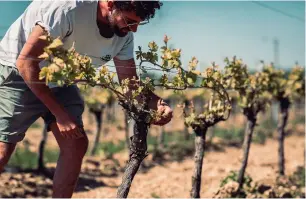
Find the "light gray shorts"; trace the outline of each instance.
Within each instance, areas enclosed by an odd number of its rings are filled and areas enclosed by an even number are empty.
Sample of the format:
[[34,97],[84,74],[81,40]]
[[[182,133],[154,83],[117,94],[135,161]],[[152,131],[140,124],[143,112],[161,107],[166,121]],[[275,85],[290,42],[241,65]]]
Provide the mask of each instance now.
[[[47,108],[35,95],[26,84],[15,67],[6,66],[0,65],[0,142],[12,143],[16,143],[23,140],[27,129],[40,117],[42,117],[48,126],[52,123],[56,121],[55,118]],[[81,127],[83,127],[82,116],[84,109],[84,101],[76,84],[71,86],[60,87],[51,89],[58,101],[60,103],[64,106],[69,114],[76,119],[77,124]]]

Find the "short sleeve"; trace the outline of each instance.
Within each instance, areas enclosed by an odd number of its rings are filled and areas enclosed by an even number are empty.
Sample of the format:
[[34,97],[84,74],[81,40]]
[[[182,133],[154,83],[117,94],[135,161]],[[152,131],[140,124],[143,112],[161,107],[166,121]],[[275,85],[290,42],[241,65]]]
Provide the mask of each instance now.
[[134,36],[130,31],[130,33],[127,40],[126,41],[122,48],[116,56],[117,59],[122,60],[128,60],[134,58]]
[[71,18],[68,16],[65,4],[63,2],[62,4],[58,3],[60,1],[44,1],[44,4],[39,13],[38,14],[36,22],[35,20],[35,25],[39,25],[43,27],[46,31],[48,31],[53,38],[55,38],[59,37],[62,39],[71,34],[72,30]]

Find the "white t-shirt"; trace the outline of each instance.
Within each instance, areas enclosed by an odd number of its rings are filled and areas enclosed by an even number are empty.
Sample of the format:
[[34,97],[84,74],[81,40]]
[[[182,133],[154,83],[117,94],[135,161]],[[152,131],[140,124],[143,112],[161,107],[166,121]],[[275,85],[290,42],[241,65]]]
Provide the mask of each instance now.
[[[28,38],[35,25],[38,24],[44,27],[50,34],[54,38],[59,37],[62,39],[65,48],[69,49],[75,41],[75,48],[77,52],[90,56],[95,67],[99,67],[111,60],[115,56],[121,60],[127,60],[133,58],[134,44],[133,32],[129,32],[125,37],[119,37],[115,35],[111,38],[105,38],[100,35],[96,21],[98,1],[56,0],[34,0],[25,11],[10,27],[3,38],[0,43],[0,63],[6,65],[14,67],[19,54],[24,44]],[[40,67],[43,66],[41,62]]]

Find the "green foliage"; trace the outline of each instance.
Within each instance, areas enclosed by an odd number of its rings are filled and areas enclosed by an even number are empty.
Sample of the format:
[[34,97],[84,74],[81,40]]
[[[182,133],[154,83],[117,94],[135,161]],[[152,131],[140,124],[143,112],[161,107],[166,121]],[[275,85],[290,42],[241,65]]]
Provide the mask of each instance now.
[[171,143],[167,146],[167,152],[171,158],[169,159],[176,161],[182,161],[185,157],[189,157],[190,155],[194,154],[194,149],[195,145],[194,144],[194,140],[190,139],[190,140],[184,142],[180,141]]
[[262,120],[264,121],[261,121],[260,126],[257,128],[260,128],[264,129],[268,131],[268,130],[270,131],[274,131],[275,129],[276,127],[277,129],[277,121],[275,121],[271,118],[273,117],[268,117]]
[[[144,63],[149,63],[160,68],[162,72],[162,75],[158,81],[161,84],[153,84],[156,86],[161,86],[165,88],[176,90],[183,90],[189,87],[194,85],[198,77],[201,73],[195,70],[198,63],[198,61],[194,56],[188,64],[188,68],[187,72],[183,67],[181,61],[181,49],[173,49],[168,46],[169,37],[165,36],[164,41],[164,45],[160,47],[154,42],[150,42],[148,46],[150,51],[146,52],[143,52],[142,48],[139,46],[136,52],[136,58],[140,60],[140,66]],[[158,54],[159,50],[161,54],[161,60],[160,64],[158,63],[159,59]],[[142,66],[142,70],[146,73],[146,69]]]
[[105,156],[105,158],[112,158],[114,154],[118,153],[126,149],[125,143],[126,142],[121,140],[117,143],[113,142],[114,141],[99,143],[97,150],[97,153],[100,155]]
[[244,136],[244,129],[242,128],[225,128],[227,129],[219,128],[215,128],[213,133],[214,133],[215,136],[218,137],[222,138],[225,143],[230,143],[228,144],[234,143],[232,144],[239,143],[240,146],[243,142]]
[[255,132],[254,130],[253,141],[256,143],[264,144],[266,139],[269,138],[273,137],[273,134],[277,127],[277,121],[275,121],[270,117],[263,119],[258,126],[257,125]]
[[[213,63],[212,67],[208,67],[204,72],[197,71],[196,68],[198,61],[194,56],[188,64],[188,70],[185,70],[181,62],[181,49],[171,49],[168,45],[169,37],[165,36],[164,41],[164,45],[160,47],[153,41],[148,44],[149,49],[147,52],[143,52],[140,46],[136,52],[136,58],[140,60],[140,69],[146,73],[146,67],[143,66],[144,63],[150,63],[159,68],[163,74],[159,81],[161,85],[156,85],[153,80],[148,77],[144,79],[131,78],[123,79],[120,83],[114,82],[115,73],[109,72],[106,66],[102,66],[98,72],[93,66],[91,60],[88,56],[83,56],[76,52],[73,46],[67,50],[63,48],[63,43],[58,39],[53,39],[49,36],[42,36],[41,38],[49,43],[44,52],[40,57],[44,59],[45,64],[40,73],[40,79],[45,79],[46,83],[50,82],[54,82],[60,85],[81,82],[91,86],[99,85],[111,91],[116,97],[121,105],[128,110],[129,116],[136,120],[142,119],[149,124],[154,119],[158,120],[162,115],[157,114],[155,110],[148,110],[148,103],[150,99],[150,93],[154,92],[156,86],[161,86],[168,89],[179,90],[184,90],[188,87],[194,87],[197,79],[201,79],[201,88],[208,88],[213,90],[211,102],[207,107],[208,109],[198,117],[199,122],[206,125],[212,125],[221,120],[225,120],[229,115],[230,105],[229,98],[223,86],[223,76],[221,71],[217,70],[217,66]],[[89,99],[90,104],[95,104],[94,100]],[[161,53],[159,64],[159,59],[158,52]],[[171,77],[174,72],[176,74]]]
[[239,106],[243,109],[244,114],[252,117],[256,116],[258,112],[263,111],[267,108],[273,96],[268,92],[269,79],[267,74],[262,72],[257,72],[254,74],[249,74],[247,70],[247,65],[243,64],[242,60],[239,60],[234,56],[230,61],[227,57],[225,60],[226,65],[225,68],[225,78],[226,76],[225,84],[226,88],[230,89],[234,89],[238,94],[238,102]]
[[254,130],[254,134],[252,140],[253,143],[264,144],[266,140],[268,135],[263,131],[256,130],[255,132]]
[[23,169],[29,169],[29,168],[33,169],[37,167],[37,153],[33,152],[32,152],[27,148],[23,149],[19,148],[17,148],[8,163],[9,166],[17,167]]
[[46,60],[46,65],[42,69],[40,73],[40,79],[45,79],[46,83],[53,82],[59,85],[70,84],[74,83],[75,80],[79,80],[85,78],[92,83],[94,79],[95,75],[95,71],[91,64],[91,59],[87,56],[82,56],[78,54],[75,50],[73,46],[68,50],[64,49],[62,41],[59,38],[53,39],[49,36],[41,36],[40,39],[47,41],[49,45],[44,48],[44,53],[38,57]]
[[267,74],[269,79],[270,79],[269,88],[268,86],[269,91],[273,96],[277,98],[281,98],[284,97],[287,82],[285,76],[285,72],[282,70],[275,69],[273,65],[268,65],[263,68],[263,72]]
[[[151,80],[147,78],[144,80],[133,78],[124,79],[119,83],[114,81],[115,72],[110,72],[106,66],[102,66],[99,72],[92,64],[91,60],[87,55],[83,56],[76,52],[73,46],[67,50],[63,48],[63,43],[58,39],[53,39],[49,36],[44,36],[40,38],[50,43],[44,50],[46,51],[39,58],[43,58],[46,64],[42,69],[40,73],[40,79],[45,79],[46,83],[53,82],[57,83],[59,85],[68,84],[68,85],[79,82],[83,82],[87,85],[93,86],[98,85],[109,90],[115,95],[119,102],[125,109],[129,110],[130,116],[137,120],[139,115],[143,115],[144,110],[149,111],[146,106],[148,102],[149,92],[154,90]],[[148,117],[143,119],[149,123],[155,116],[154,111],[150,111]],[[90,104],[96,104],[90,98],[89,100]],[[146,99],[141,100],[142,96]]]
[[198,128],[207,128],[216,124],[221,121],[225,121],[229,117],[231,109],[230,99],[227,92],[223,86],[223,75],[221,71],[217,69],[217,67],[213,62],[213,66],[206,69],[206,71],[201,75],[206,78],[204,78],[201,86],[211,88],[210,97],[209,102],[204,105],[204,109],[201,113],[197,113],[194,107],[193,101],[190,102],[190,107],[189,105],[187,109],[185,103],[179,107],[183,108],[183,112],[185,119],[185,124],[193,128],[193,129]]
[[226,88],[229,88],[237,90],[243,90],[246,86],[247,88],[247,82],[249,75],[247,70],[247,66],[244,64],[243,63],[241,59],[240,60],[235,57],[237,56],[234,56],[231,61],[229,58],[225,58],[224,61],[226,65],[225,66],[224,83],[226,86]]
[[115,97],[113,93],[108,90],[100,88],[94,87],[87,87],[83,85],[79,86],[82,95],[86,104],[91,110],[100,111],[107,105],[114,103],[115,99]]
[[305,125],[305,114],[301,115],[296,116],[294,120],[290,121],[290,123],[291,121],[293,125],[301,124]]
[[[192,87],[195,87],[198,79],[202,79],[198,88],[208,88],[212,90],[212,98],[209,105],[207,104],[205,111],[200,114],[194,112],[193,106],[188,114],[184,105],[180,106],[184,109],[185,124],[193,127],[200,126],[200,128],[211,126],[220,121],[227,119],[229,115],[230,105],[228,96],[222,84],[222,74],[221,72],[214,63],[203,72],[197,71],[196,68],[199,61],[194,57],[192,57],[188,65],[188,70],[184,69],[180,60],[181,54],[181,49],[172,49],[168,48],[169,37],[165,36],[164,41],[164,46],[161,47],[161,65],[159,65],[163,70],[163,75],[159,81],[163,87],[167,89],[182,90]],[[138,51],[136,51],[137,57],[142,63],[149,62],[156,66],[158,59],[157,53],[159,48],[155,42],[151,42],[149,45],[149,52],[144,53],[140,47]],[[171,77],[167,72],[173,71],[172,70],[176,71],[175,75]]]
[[59,155],[60,151],[59,153],[59,149],[45,149],[44,152],[44,162],[52,163],[57,162]]
[[300,166],[298,167],[297,167],[296,171],[289,177],[292,182],[296,182],[294,183],[299,187],[305,187],[305,167],[301,166]]
[[[226,177],[221,180],[220,187],[224,187],[223,186],[231,181],[238,182],[238,172],[236,171],[230,171],[230,172]],[[251,177],[248,175],[244,175],[244,186],[248,188],[252,187],[251,186],[252,181],[253,181]]]
[[[189,156],[194,153],[194,140],[191,135],[190,140],[186,140],[185,136],[183,132],[177,131],[179,132],[164,133],[164,143],[163,141],[164,146],[162,149],[162,154],[165,155],[169,155],[170,160],[179,161],[183,160],[185,157]],[[157,143],[157,138],[149,134],[148,137],[147,141],[148,145],[148,152],[153,154],[155,149],[156,151]]]
[[[179,142],[186,142],[184,133],[180,131],[177,131],[173,132],[165,132],[164,135],[164,145],[167,146],[172,143]],[[157,140],[156,136],[151,136],[153,135],[148,134],[148,138],[147,141],[148,145],[153,145],[157,144]]]
[[[49,36],[41,36],[40,38],[48,42],[48,46],[44,50],[45,52],[39,57],[44,59],[45,64],[40,73],[40,80],[45,79],[47,85],[50,82],[57,83],[58,85],[71,84],[79,82],[83,82],[87,85],[93,86],[98,85],[111,91],[116,97],[123,108],[128,110],[129,117],[131,117],[136,120],[142,120],[147,123],[150,124],[153,119],[158,120],[162,115],[157,114],[156,110],[149,110],[148,105],[152,92],[154,92],[156,86],[153,80],[147,77],[145,79],[133,77],[127,78],[118,83],[114,81],[115,73],[109,71],[106,66],[102,66],[100,70],[96,70],[92,63],[91,59],[85,55],[84,56],[75,51],[73,45],[69,50],[64,49],[63,44],[58,38],[54,39]],[[144,72],[146,72],[146,68],[141,64],[148,62],[159,67],[163,74],[160,81],[163,87],[165,87],[176,90],[182,90],[193,85],[193,80],[195,80],[200,73],[194,70],[198,62],[196,58],[193,57],[189,64],[189,71],[185,71],[183,68],[180,60],[181,56],[181,49],[170,49],[167,45],[169,38],[166,36],[164,40],[165,45],[160,48],[162,54],[161,59],[161,64],[158,64],[158,54],[159,48],[154,41],[148,44],[149,50],[148,52],[143,52],[140,46],[138,51],[136,51],[136,58],[141,60],[139,68]],[[171,80],[168,78],[170,70],[174,69],[176,74]],[[94,100],[89,100],[91,104],[95,104]],[[215,76],[211,78],[216,78]]]
[[[27,147],[23,148],[17,147],[13,154],[8,163],[9,166],[17,167],[23,169],[33,169],[37,168],[38,154],[37,152],[33,152]],[[56,162],[58,158],[59,154],[59,150],[52,149],[48,149],[48,148],[44,150],[44,161],[50,163]]]
[[221,181],[219,190],[216,192],[215,197],[220,198],[305,198],[305,167],[300,166],[292,175],[288,176],[278,176],[276,179],[275,184],[265,184],[261,182],[254,182],[250,176],[244,177],[244,185],[242,190],[238,191],[238,184],[237,180],[238,176],[238,172],[231,171],[225,178]]
[[[222,143],[229,145],[236,146],[241,146],[243,142],[244,138],[244,128],[242,127],[236,127],[232,128],[215,128],[213,132],[215,134],[213,135],[222,139]],[[266,140],[268,137],[272,137],[273,128],[266,128],[268,129],[261,128],[261,123],[258,129],[255,131],[252,139],[252,142],[260,144],[264,144]]]
[[276,180],[276,186],[277,186],[279,190],[289,192],[292,197],[297,198],[305,198],[305,167],[303,166],[298,166],[294,173],[288,176],[278,176]]
[[151,197],[154,198],[160,198],[160,196],[159,196],[155,193],[151,193]]
[[303,68],[299,66],[295,66],[290,73],[288,78],[286,94],[291,96],[290,97],[293,99],[297,99],[305,96],[305,80],[304,76],[305,72]]
[[269,81],[268,88],[269,92],[273,95],[273,97],[279,100],[283,99],[284,98],[288,98],[292,101],[301,97],[304,97],[305,93],[305,87],[304,70],[302,67],[298,66],[293,67],[287,77],[285,73],[286,72],[281,69],[276,69],[272,64],[264,67],[263,71],[268,77]]

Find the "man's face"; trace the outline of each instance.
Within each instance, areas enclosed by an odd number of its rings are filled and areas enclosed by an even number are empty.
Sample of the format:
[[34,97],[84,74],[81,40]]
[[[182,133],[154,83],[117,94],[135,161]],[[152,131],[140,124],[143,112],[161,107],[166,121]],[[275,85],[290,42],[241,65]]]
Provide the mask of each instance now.
[[135,12],[119,11],[121,10],[115,9],[109,14],[109,22],[111,27],[116,35],[120,37],[123,37],[127,35],[129,31],[136,32],[139,24],[142,20],[137,16],[136,16]]

